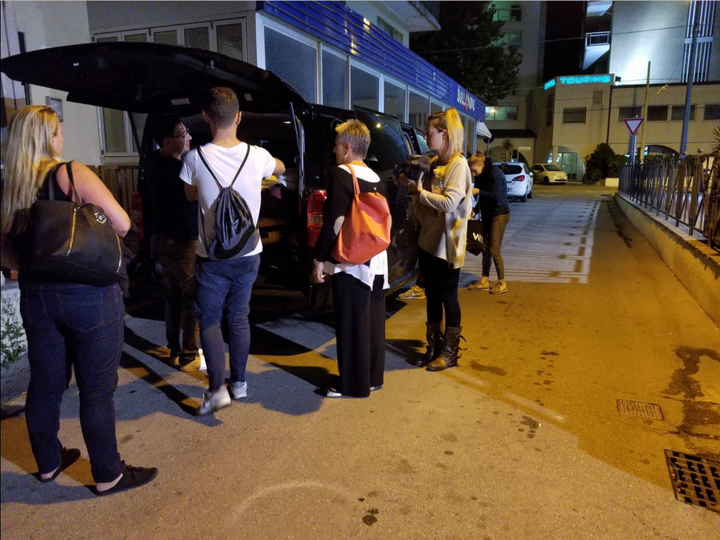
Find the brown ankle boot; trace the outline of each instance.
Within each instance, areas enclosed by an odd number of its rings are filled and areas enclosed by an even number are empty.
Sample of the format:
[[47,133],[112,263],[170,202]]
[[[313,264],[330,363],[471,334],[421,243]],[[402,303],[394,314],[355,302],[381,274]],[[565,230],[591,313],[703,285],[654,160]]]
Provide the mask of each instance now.
[[411,363],[419,367],[424,367],[440,356],[443,346],[443,341],[442,322],[426,322],[426,335],[427,343],[426,352],[411,359]]
[[445,327],[444,344],[440,356],[427,365],[426,369],[429,371],[441,371],[454,366],[458,366],[459,350],[459,343],[460,339],[466,339],[460,333],[463,327]]

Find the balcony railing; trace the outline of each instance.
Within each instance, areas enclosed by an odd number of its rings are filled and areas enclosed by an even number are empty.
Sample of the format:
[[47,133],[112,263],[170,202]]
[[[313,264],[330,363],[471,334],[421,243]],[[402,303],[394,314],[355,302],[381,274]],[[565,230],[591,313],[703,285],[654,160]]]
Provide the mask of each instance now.
[[604,45],[609,45],[611,32],[609,31],[604,31],[600,32],[590,32],[586,33],[585,38],[585,46],[588,47]]

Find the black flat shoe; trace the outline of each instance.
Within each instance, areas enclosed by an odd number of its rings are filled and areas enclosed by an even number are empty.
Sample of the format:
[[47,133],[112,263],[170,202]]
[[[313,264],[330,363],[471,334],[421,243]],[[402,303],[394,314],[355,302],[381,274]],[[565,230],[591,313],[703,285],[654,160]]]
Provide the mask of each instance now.
[[96,487],[91,488],[94,493],[98,496],[105,496],[125,491],[142,486],[150,482],[157,476],[158,468],[150,468],[136,467],[125,465],[122,477],[114,487],[104,491],[98,491]]
[[49,483],[55,480],[65,469],[73,464],[80,458],[81,454],[80,449],[68,449],[64,447],[61,450],[61,463],[50,478],[42,478],[39,472],[35,474],[37,479],[43,483]]

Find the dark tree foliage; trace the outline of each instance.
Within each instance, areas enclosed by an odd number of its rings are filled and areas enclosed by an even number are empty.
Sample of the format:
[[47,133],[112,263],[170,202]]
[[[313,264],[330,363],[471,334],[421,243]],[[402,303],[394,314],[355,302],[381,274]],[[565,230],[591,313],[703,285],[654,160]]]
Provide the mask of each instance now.
[[599,143],[594,151],[589,155],[585,157],[586,171],[586,180],[592,182],[605,178],[618,176],[620,168],[625,162],[624,156],[616,154],[610,145],[604,143]]
[[439,2],[439,19],[441,31],[413,33],[410,39],[410,48],[419,55],[457,81],[468,90],[480,98],[488,105],[494,105],[518,85],[517,75],[522,56],[515,46],[504,47],[496,45],[503,34],[503,21],[493,21],[494,10],[487,2],[453,1],[451,2]]

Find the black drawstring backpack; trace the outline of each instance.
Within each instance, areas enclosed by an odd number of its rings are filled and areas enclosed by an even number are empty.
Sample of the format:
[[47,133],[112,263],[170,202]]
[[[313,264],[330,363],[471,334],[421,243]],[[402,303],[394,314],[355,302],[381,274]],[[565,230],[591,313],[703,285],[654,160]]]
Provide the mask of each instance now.
[[215,240],[208,246],[205,230],[204,215],[202,220],[203,236],[208,257],[212,260],[222,260],[229,259],[246,254],[254,250],[260,240],[260,236],[246,201],[233,187],[249,156],[250,150],[250,144],[248,150],[230,185],[226,187],[222,186],[207,162],[201,148],[198,146],[198,154],[218,186],[219,194],[211,206],[215,211]]

